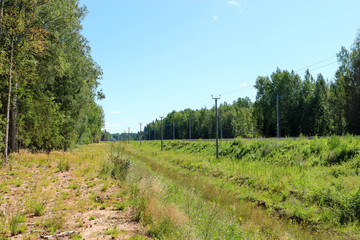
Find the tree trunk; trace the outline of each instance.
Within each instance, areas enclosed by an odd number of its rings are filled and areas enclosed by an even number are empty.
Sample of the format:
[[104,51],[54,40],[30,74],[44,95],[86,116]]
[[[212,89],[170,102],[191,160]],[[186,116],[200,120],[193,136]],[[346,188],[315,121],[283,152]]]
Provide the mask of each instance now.
[[10,137],[9,135],[10,144],[10,148],[11,152],[18,152],[17,135],[17,97],[18,83],[15,75],[15,86],[14,99],[11,111],[10,131]]
[[9,126],[11,102],[11,95],[12,77],[13,58],[14,44],[14,37],[12,37],[11,44],[10,62],[9,71],[9,84],[8,97],[7,112],[6,125],[5,144],[5,162],[9,161],[8,160],[8,148],[9,130]]
[[0,40],[2,37],[2,24],[3,16],[4,4],[5,0],[1,0],[1,4],[0,15]]

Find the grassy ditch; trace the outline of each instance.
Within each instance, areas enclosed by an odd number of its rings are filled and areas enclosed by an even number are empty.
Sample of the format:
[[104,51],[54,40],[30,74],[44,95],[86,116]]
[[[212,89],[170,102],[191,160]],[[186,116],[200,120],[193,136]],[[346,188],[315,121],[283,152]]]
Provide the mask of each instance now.
[[164,177],[157,172],[152,170],[148,165],[137,157],[127,157],[126,145],[120,144],[116,147],[123,152],[115,155],[122,155],[122,158],[126,158],[131,160],[131,164],[126,178],[122,182],[122,188],[121,195],[125,202],[118,208],[124,208],[130,205],[133,209],[133,219],[140,222],[145,228],[148,237],[159,239],[241,239],[244,235],[241,228],[241,220],[229,213],[230,210],[221,206],[217,201],[208,201],[203,199],[203,193],[194,188],[190,189],[184,186],[179,185],[177,181]]
[[[327,139],[271,140],[237,140],[221,143],[220,152],[221,158],[218,160],[213,157],[215,150],[214,143],[206,142],[165,141],[165,151],[159,152],[160,147],[158,142],[145,142],[140,149],[137,142],[126,148],[129,154],[136,156],[156,171],[166,167],[162,174],[168,174],[168,178],[176,179],[186,186],[186,179],[197,178],[206,178],[207,184],[213,183],[213,189],[220,189],[224,192],[229,192],[232,197],[226,196],[234,202],[252,202],[267,211],[270,215],[274,216],[286,223],[292,222],[300,228],[293,233],[304,237],[304,231],[314,236],[319,233],[321,238],[357,238],[359,230],[359,183],[358,169],[360,161],[359,154],[360,142],[358,138],[350,137],[332,137]],[[214,191],[209,191],[202,189],[205,198],[213,199]],[[274,230],[275,235],[282,231],[286,232],[288,227],[282,227],[280,231]]]

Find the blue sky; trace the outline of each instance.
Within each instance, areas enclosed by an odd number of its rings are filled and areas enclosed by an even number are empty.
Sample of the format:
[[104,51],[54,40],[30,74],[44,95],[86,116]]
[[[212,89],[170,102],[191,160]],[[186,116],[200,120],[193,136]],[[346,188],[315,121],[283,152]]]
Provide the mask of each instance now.
[[83,23],[83,34],[89,41],[94,59],[102,68],[104,73],[101,86],[107,98],[99,102],[105,113],[105,129],[113,133],[122,132],[130,127],[130,131],[135,132],[139,131],[139,123],[147,124],[160,116],[165,116],[173,110],[179,111],[188,108],[197,109],[205,106],[210,109],[214,103],[210,96],[222,94],[219,103],[226,102],[231,103],[239,97],[249,96],[254,102],[256,93],[252,85],[258,76],[270,75],[277,68],[297,71],[302,77],[307,65],[314,76],[321,72],[331,82],[338,66],[335,55],[339,52],[342,46],[349,48],[353,42],[360,27],[360,0],[199,0],[81,0],[79,4],[87,6],[89,12]]

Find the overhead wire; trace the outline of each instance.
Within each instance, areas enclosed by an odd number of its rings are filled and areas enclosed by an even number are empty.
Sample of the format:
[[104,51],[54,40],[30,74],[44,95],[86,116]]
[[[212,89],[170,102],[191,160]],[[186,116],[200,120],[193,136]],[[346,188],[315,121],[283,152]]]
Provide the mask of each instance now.
[[249,90],[253,88],[255,86],[253,85],[248,85],[250,86],[245,86],[242,88],[229,91],[221,93],[219,94],[222,95],[226,95],[240,92],[244,92]]
[[334,58],[337,56],[335,55],[333,56],[332,56],[323,60],[317,62],[301,68],[295,71],[296,72],[298,72],[304,69],[308,69],[308,68],[319,64]]
[[[337,63],[337,61],[333,61],[333,62],[320,66],[309,70],[309,72],[310,72],[323,68],[331,65]],[[305,70],[301,75],[303,75],[307,72]]]

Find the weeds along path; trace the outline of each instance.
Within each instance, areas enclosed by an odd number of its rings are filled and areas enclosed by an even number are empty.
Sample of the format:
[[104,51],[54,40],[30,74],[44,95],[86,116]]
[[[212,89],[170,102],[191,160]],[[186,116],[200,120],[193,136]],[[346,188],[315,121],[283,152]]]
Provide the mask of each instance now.
[[[281,209],[280,210],[266,202],[249,196],[270,196],[267,192],[269,188],[265,184],[263,188],[255,188],[251,187],[243,188],[235,182],[236,176],[223,176],[227,169],[218,169],[221,165],[219,161],[209,157],[200,157],[209,160],[198,161],[194,160],[197,154],[185,154],[180,152],[169,150],[161,152],[156,143],[145,143],[140,147],[137,142],[133,144],[126,144],[122,147],[124,153],[134,158],[136,162],[140,162],[157,175],[158,175],[182,189],[184,195],[195,193],[202,199],[204,205],[215,204],[232,219],[237,219],[228,226],[240,228],[242,238],[269,239],[358,239],[358,235],[355,228],[352,232],[340,232],[330,225],[323,223],[306,222],[304,219],[299,219]],[[186,199],[181,201],[172,200],[172,203],[177,204],[184,214],[185,218],[192,219],[186,213]],[[175,187],[168,187],[168,191],[162,193],[165,199],[175,199],[171,192],[178,191],[173,189]],[[293,208],[306,207],[299,203],[299,206],[294,205]],[[234,167],[228,164],[226,168],[230,169]],[[216,237],[212,238],[208,237],[208,239],[220,239]],[[206,214],[211,218],[211,212]],[[198,235],[201,239],[205,235]],[[279,171],[279,175],[285,174]],[[292,204],[298,204],[294,200]]]
[[93,144],[76,149],[70,153],[54,152],[47,154],[34,154],[22,152],[11,157],[11,164],[0,168],[0,239],[38,239],[42,237],[72,231],[76,232],[60,239],[148,239],[142,236],[143,229],[138,222],[133,221],[132,207],[118,207],[123,201],[121,194],[122,187],[120,183],[110,178],[99,178],[103,159],[107,157],[108,145],[104,144]]

